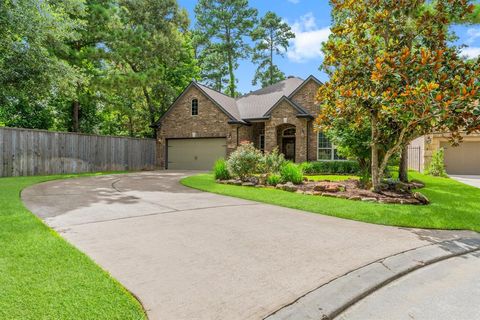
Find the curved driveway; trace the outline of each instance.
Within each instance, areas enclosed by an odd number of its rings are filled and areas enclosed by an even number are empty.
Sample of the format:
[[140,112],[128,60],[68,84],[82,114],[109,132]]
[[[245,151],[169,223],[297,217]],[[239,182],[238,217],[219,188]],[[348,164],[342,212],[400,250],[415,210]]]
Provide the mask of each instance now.
[[32,186],[21,193],[27,207],[70,242],[88,255],[140,298],[151,319],[261,319],[310,291],[348,272],[378,259],[403,251],[435,242],[465,235],[460,232],[440,232],[380,226],[331,217],[192,190],[179,184],[181,178],[192,173],[164,171],[102,176],[54,181]]

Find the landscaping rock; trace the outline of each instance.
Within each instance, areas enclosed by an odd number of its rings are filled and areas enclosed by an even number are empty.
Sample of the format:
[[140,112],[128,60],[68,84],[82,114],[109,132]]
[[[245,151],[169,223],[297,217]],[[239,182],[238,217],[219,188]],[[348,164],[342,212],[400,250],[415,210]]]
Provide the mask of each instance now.
[[333,193],[341,191],[341,186],[337,184],[327,184],[325,187],[325,191],[328,192]]
[[335,197],[336,199],[337,195],[333,193],[329,193],[323,192],[325,193],[321,193],[321,196],[328,197]]
[[267,183],[268,174],[261,174],[258,178],[258,184],[262,185],[266,185]]
[[291,182],[286,182],[288,183],[284,184],[282,189],[285,191],[292,192],[296,192],[298,189],[298,187]]
[[425,186],[426,185],[422,182],[417,180],[412,180],[410,183],[411,187],[414,189],[424,188]]
[[410,190],[410,186],[409,184],[398,181],[395,185],[395,191],[400,192],[408,192]]
[[313,191],[313,195],[316,196],[321,196],[322,194],[322,192],[317,191]]
[[325,189],[325,185],[318,184],[313,187],[313,191],[318,191],[316,192],[325,191],[326,187]]
[[428,198],[426,196],[419,192],[414,192],[413,195],[413,197],[421,203],[424,204],[429,204],[430,202]]
[[242,185],[242,181],[240,180],[233,180],[232,184],[234,185],[241,186]]
[[377,201],[380,203],[387,204],[400,204],[402,200],[403,199],[389,198],[383,198]]
[[369,202],[377,202],[377,198],[371,197],[365,197],[360,199],[362,200],[360,201]]
[[283,190],[284,185],[282,184],[278,184],[274,187],[277,189],[282,189]]
[[243,185],[242,186],[250,187],[254,187],[256,185],[252,182],[245,182],[241,184]]
[[302,190],[299,189],[295,192],[299,194],[303,194],[306,193]]
[[352,196],[348,198],[349,200],[360,201],[361,199],[361,197],[359,196]]

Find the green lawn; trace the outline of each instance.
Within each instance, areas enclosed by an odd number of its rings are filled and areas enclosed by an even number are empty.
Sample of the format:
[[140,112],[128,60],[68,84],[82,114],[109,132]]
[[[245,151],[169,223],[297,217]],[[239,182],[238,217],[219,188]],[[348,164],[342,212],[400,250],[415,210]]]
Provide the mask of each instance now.
[[[201,190],[226,195],[298,209],[333,216],[379,224],[410,227],[446,229],[463,229],[480,231],[480,189],[460,183],[448,178],[431,177],[417,173],[410,173],[411,177],[423,181],[427,186],[420,191],[431,200],[431,204],[426,206],[403,205],[370,203],[341,199],[298,194],[274,189],[262,189],[229,185],[217,184],[211,174],[203,174],[185,178],[181,181],[184,185]],[[335,176],[326,176],[333,180]]]
[[20,199],[21,190],[36,183],[66,177],[68,176],[48,176],[44,177],[28,177],[0,178],[0,319],[145,319],[146,317],[138,301],[117,282],[85,255],[62,239],[57,233],[50,229],[24,207]]

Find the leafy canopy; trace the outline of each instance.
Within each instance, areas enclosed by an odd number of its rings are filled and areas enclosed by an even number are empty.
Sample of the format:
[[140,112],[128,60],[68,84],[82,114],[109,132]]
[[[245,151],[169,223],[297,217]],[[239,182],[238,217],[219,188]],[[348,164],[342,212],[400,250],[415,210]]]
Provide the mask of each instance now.
[[427,1],[405,0],[394,2],[383,0],[332,0],[332,34],[323,46],[325,57],[322,67],[331,79],[320,88],[317,99],[322,103],[317,125],[324,130],[341,130],[339,118],[352,124],[347,130],[358,129],[354,134],[361,135],[367,118],[371,139],[371,168],[373,188],[379,191],[385,169],[391,156],[416,137],[436,130],[452,132],[454,137],[458,137],[461,130],[473,131],[480,128],[479,109],[473,102],[479,98],[479,62],[462,60],[459,48],[447,43],[453,37],[448,28],[452,20],[461,19],[472,12],[473,7],[468,0],[439,0],[435,2],[435,10],[423,10]]

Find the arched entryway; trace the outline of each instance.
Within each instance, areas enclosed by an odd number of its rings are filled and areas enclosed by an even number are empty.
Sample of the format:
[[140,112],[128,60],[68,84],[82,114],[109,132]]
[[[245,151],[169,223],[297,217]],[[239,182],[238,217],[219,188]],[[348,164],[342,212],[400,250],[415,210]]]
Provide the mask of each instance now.
[[296,151],[296,126],[289,124],[284,124],[277,127],[277,133],[278,137],[277,141],[279,142],[279,149],[284,155],[287,160],[295,161]]

